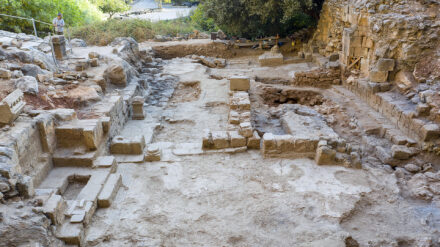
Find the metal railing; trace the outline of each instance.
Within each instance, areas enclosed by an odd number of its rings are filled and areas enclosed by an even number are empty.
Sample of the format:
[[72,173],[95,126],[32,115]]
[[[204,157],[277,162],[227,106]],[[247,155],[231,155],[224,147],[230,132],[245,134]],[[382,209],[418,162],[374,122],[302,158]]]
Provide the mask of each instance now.
[[29,18],[17,16],[8,15],[6,14],[1,14],[0,12],[0,16],[4,16],[12,18],[27,20],[31,21],[33,26],[35,36],[38,37],[38,35],[35,23],[40,23],[52,26],[52,24],[50,23],[45,22],[37,20],[36,20],[33,18]]

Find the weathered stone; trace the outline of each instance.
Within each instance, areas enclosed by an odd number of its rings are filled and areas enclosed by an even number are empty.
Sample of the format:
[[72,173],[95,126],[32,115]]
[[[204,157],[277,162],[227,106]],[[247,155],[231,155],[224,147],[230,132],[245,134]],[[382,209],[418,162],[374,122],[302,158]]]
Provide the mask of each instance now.
[[0,123],[5,124],[9,124],[13,122],[19,115],[22,111],[25,105],[25,103],[23,99],[23,92],[19,89],[16,90],[10,94],[0,102]]
[[150,145],[147,149],[147,151],[145,157],[145,161],[151,162],[160,161],[161,159],[162,152],[160,148],[156,145]]
[[131,117],[135,120],[141,120],[145,118],[144,107],[143,109],[144,103],[144,99],[142,96],[138,96],[134,98],[132,104],[132,109],[133,117]]
[[11,71],[1,68],[0,69],[0,78],[3,79],[10,79],[12,75]]
[[114,156],[100,156],[94,162],[93,161],[94,167],[99,168],[110,168],[110,169],[112,173],[116,171],[117,165],[117,164],[116,160]]
[[416,81],[412,73],[410,72],[404,71],[400,71],[396,74],[395,78],[396,84],[404,86],[402,87],[404,88],[408,88],[413,86],[416,85]]
[[145,145],[145,140],[143,135],[141,135],[130,139],[122,137],[123,136],[117,136],[113,138],[110,149],[112,154],[117,154],[136,155],[143,154],[143,152]]
[[43,213],[50,218],[53,224],[60,224],[63,222],[64,218],[64,211],[66,207],[66,204],[64,200],[61,195],[52,194],[52,195],[45,203],[43,207]]
[[90,60],[90,63],[91,67],[98,67],[99,66],[99,62],[98,58],[94,58]]
[[318,165],[333,164],[335,160],[336,152],[337,151],[328,146],[322,146],[317,149],[315,160]]
[[410,158],[412,154],[412,152],[408,147],[401,145],[393,145],[391,149],[392,151],[392,157],[396,159],[402,160],[406,160]]
[[22,92],[30,94],[38,94],[39,91],[37,79],[36,81],[35,77],[29,76],[25,76],[15,80],[15,84],[16,88],[20,89]]
[[119,86],[126,86],[127,82],[127,76],[123,66],[121,65],[115,64],[111,64],[113,65],[108,66],[106,70],[104,72],[103,78],[109,83]]
[[439,125],[435,124],[426,124],[425,126],[424,124],[421,130],[421,139],[424,141],[429,141],[438,139],[440,136],[440,129]]
[[245,137],[252,137],[253,135],[253,131],[252,126],[250,122],[243,122],[245,123],[240,123],[240,125],[239,134]]
[[67,56],[66,45],[65,37],[62,35],[55,35],[57,36],[53,36],[52,39],[53,48],[55,55],[58,60],[62,60]]
[[110,206],[117,193],[119,189],[122,184],[122,178],[120,174],[111,174],[108,179],[98,197],[98,206],[101,208],[105,208]]
[[369,72],[369,77],[371,81],[380,83],[383,82],[387,82],[388,76],[388,71],[378,71],[374,70]]
[[248,91],[250,88],[250,81],[249,77],[241,76],[230,77],[230,90],[233,91]]
[[376,69],[379,71],[387,72],[395,70],[394,69],[395,63],[394,59],[392,59],[380,58],[377,62]]
[[[281,53],[277,53],[267,52],[265,53],[259,57],[259,61],[261,66],[273,66],[282,65],[284,62],[284,57]],[[307,60],[307,57],[306,58]]]
[[257,132],[258,131],[254,131],[253,136],[248,138],[247,143],[247,147],[250,149],[260,149],[260,145],[261,139]]
[[82,71],[87,70],[90,66],[90,60],[88,59],[84,59],[77,61],[75,65],[75,70],[78,71]]
[[411,163],[404,166],[404,168],[408,171],[414,173],[419,172],[421,169],[422,168],[414,164],[412,164]]
[[100,55],[96,52],[90,52],[88,55],[89,59],[96,59],[94,58],[99,59],[100,57]]
[[25,76],[28,76],[37,77],[38,74],[44,74],[43,70],[38,66],[33,64],[26,64],[21,67],[21,70]]
[[229,136],[227,132],[225,131],[213,131],[212,134],[212,138],[213,144],[215,149],[220,149],[229,148],[230,146],[229,140]]
[[247,143],[246,138],[239,134],[238,131],[231,131],[227,134],[229,134],[230,140],[230,147],[234,148],[238,147],[242,147],[247,146]]

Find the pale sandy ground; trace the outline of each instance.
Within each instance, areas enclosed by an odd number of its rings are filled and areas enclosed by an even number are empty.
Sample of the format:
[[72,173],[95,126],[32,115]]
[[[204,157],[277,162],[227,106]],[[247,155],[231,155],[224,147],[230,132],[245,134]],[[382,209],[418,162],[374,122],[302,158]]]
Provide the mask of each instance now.
[[[140,121],[130,121],[124,132],[144,133],[146,127],[159,122],[161,127],[153,141],[163,147],[165,161],[161,162],[134,164],[119,164],[118,172],[122,174],[125,187],[119,191],[111,208],[98,210],[88,231],[87,246],[326,246],[345,246],[344,239],[351,235],[363,246],[397,246],[397,239],[422,239],[433,235],[439,228],[440,217],[434,217],[434,224],[424,224],[422,219],[432,216],[433,209],[428,205],[403,199],[400,195],[395,176],[384,169],[367,166],[363,169],[357,170],[334,166],[317,166],[314,161],[306,159],[263,159],[258,151],[248,151],[244,153],[177,156],[172,154],[172,148],[183,143],[194,143],[186,145],[200,145],[203,129],[226,130],[228,107],[228,81],[209,79],[207,69],[186,59],[174,59],[164,67],[164,73],[178,76],[182,81],[200,80],[200,95],[191,101],[182,102],[180,98],[173,97],[171,103],[163,109],[149,106],[147,119]],[[225,69],[225,74],[238,72],[235,67]],[[299,67],[308,68],[308,64],[300,64]]]

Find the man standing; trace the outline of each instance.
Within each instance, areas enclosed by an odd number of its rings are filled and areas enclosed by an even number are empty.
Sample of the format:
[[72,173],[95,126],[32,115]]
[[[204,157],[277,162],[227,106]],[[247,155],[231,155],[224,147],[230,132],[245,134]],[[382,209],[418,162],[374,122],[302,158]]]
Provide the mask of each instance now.
[[53,19],[53,25],[55,28],[55,33],[58,35],[63,35],[64,27],[65,24],[61,12],[60,14],[59,12],[57,17]]

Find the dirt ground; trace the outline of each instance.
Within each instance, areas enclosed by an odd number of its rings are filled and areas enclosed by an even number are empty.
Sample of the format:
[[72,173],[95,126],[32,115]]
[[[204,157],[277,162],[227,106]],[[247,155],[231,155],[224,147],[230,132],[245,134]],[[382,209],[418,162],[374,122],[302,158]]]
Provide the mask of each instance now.
[[[162,147],[163,157],[161,162],[119,164],[118,171],[123,177],[124,188],[119,191],[111,207],[97,211],[87,231],[87,246],[340,246],[429,246],[424,244],[430,241],[437,241],[440,227],[440,210],[435,206],[424,202],[411,200],[402,196],[393,170],[366,163],[362,169],[352,169],[336,166],[319,166],[311,159],[263,159],[259,151],[250,151],[234,154],[207,154],[179,155],[173,152],[178,146],[195,147],[200,146],[204,129],[223,130],[228,129],[228,84],[226,79],[217,80],[212,78],[220,78],[239,73],[245,74],[257,69],[253,65],[256,58],[231,60],[227,68],[222,70],[211,70],[188,59],[175,59],[165,62],[162,73],[178,78],[174,93],[163,95],[165,104],[150,103],[147,107],[147,119],[138,121],[129,121],[122,133],[128,135],[140,134],[133,129],[141,130],[144,135],[151,135],[153,143]],[[292,64],[276,76],[288,77],[287,71],[309,68],[308,64]],[[257,71],[264,76],[273,72],[271,68],[262,68]],[[352,137],[352,141],[359,141],[359,137]],[[359,117],[366,112],[358,111]],[[436,246],[439,242],[430,242]]]

